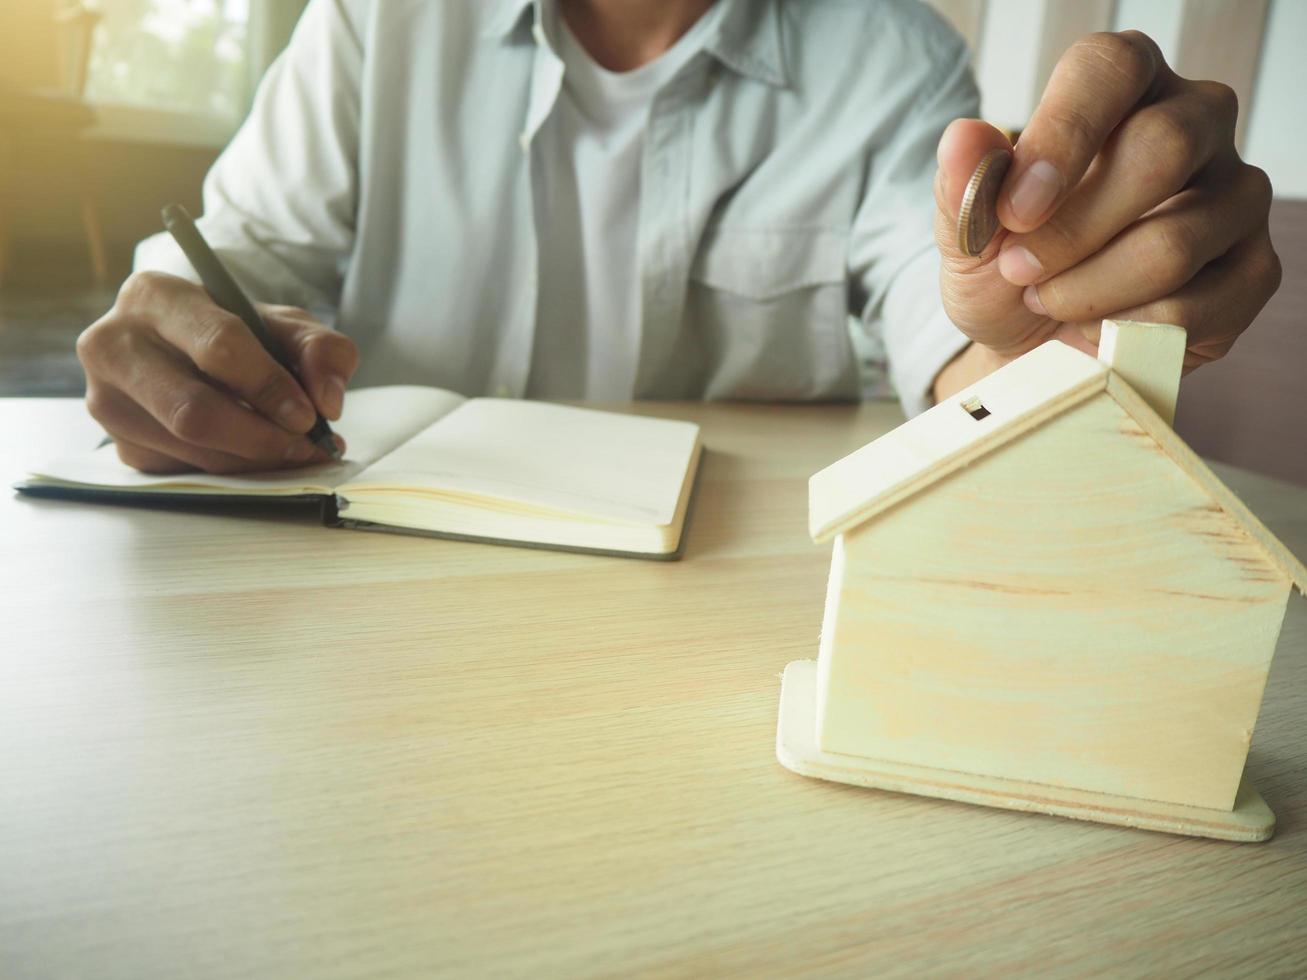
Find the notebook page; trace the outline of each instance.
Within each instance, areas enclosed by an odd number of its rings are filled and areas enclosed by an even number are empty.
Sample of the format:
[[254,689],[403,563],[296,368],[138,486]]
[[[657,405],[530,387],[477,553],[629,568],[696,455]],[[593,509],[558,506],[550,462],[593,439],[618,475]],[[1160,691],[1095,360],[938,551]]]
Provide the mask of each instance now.
[[234,476],[221,476],[198,473],[171,475],[146,475],[122,463],[112,445],[53,461],[33,472],[34,482],[57,483],[125,490],[288,494],[311,493],[326,494],[465,401],[462,396],[440,389],[415,386],[382,386],[348,392],[341,420],[331,426],[347,440],[347,454],[344,460],[307,467]]
[[477,496],[599,519],[659,526],[671,523],[697,439],[698,426],[686,422],[634,416],[527,401],[474,398],[338,489],[347,499],[352,489],[398,487]]

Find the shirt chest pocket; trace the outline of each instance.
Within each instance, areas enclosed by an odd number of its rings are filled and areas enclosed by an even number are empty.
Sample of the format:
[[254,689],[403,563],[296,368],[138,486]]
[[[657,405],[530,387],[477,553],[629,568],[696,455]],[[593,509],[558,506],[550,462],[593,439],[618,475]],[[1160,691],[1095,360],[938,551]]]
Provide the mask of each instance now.
[[706,396],[720,398],[813,398],[848,397],[856,392],[856,370],[848,333],[846,261],[847,237],[842,231],[823,229],[735,229],[719,227],[708,231],[701,242],[690,270],[686,311],[688,328],[697,341],[702,364],[706,371]]

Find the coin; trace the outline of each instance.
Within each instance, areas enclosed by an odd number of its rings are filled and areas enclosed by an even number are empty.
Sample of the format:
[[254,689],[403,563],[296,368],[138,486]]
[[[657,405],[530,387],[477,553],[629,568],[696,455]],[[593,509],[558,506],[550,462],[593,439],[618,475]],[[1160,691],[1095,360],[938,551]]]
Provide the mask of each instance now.
[[1012,162],[1011,150],[995,149],[984,156],[970,178],[964,192],[958,217],[957,232],[958,247],[966,254],[973,257],[980,255],[1000,227],[996,212],[996,203],[999,190]]

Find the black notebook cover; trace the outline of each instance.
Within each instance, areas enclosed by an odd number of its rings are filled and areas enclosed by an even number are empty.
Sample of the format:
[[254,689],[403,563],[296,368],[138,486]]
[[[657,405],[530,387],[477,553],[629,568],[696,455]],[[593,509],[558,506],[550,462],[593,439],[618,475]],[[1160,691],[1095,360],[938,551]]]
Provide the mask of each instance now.
[[73,486],[23,481],[15,484],[14,489],[27,496],[85,502],[128,504],[173,509],[198,508],[210,505],[292,505],[301,507],[311,504],[318,506],[324,526],[506,546],[662,561],[680,560],[683,554],[696,500],[705,451],[701,450],[677,547],[674,551],[666,553],[635,552],[581,547],[433,531],[349,519],[340,515],[335,496],[318,494],[274,495],[210,493],[188,493]]

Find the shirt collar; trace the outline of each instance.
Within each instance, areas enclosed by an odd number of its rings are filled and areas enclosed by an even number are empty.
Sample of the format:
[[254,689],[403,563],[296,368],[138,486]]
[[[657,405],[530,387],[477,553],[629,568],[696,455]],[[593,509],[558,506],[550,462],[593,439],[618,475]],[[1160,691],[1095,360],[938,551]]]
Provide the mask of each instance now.
[[782,88],[789,84],[784,57],[780,0],[716,0],[724,7],[716,27],[705,43],[705,48],[727,66],[742,75]]
[[483,33],[485,37],[496,38],[505,38],[518,27],[527,9],[535,6],[537,0],[488,0],[487,5],[490,10],[486,28]]
[[[789,82],[785,64],[780,5],[779,0],[716,0],[723,7],[716,26],[705,42],[705,49],[728,67],[741,74],[778,87],[786,87]],[[485,36],[504,39],[519,27],[528,9],[540,7],[542,0],[489,0],[490,14]],[[540,20],[538,8],[533,15]]]

